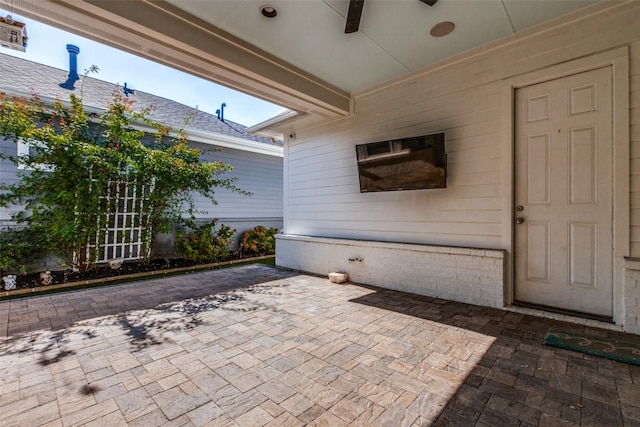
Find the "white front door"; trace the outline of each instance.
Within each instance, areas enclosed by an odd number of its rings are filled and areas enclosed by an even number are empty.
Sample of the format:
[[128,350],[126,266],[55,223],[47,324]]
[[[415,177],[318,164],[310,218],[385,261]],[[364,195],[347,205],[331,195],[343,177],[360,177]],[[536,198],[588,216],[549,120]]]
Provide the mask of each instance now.
[[610,317],[612,316],[612,262],[613,258],[612,225],[613,196],[612,75],[611,67],[606,67],[518,89],[515,95],[516,116],[515,121],[515,301]]

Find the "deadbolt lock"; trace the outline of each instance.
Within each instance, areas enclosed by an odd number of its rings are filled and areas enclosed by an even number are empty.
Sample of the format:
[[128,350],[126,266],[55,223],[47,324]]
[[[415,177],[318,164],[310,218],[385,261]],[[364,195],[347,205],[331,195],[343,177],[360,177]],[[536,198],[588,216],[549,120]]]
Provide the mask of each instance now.
[[520,211],[519,212],[524,210],[524,207],[521,205],[519,205],[515,207],[516,211]]

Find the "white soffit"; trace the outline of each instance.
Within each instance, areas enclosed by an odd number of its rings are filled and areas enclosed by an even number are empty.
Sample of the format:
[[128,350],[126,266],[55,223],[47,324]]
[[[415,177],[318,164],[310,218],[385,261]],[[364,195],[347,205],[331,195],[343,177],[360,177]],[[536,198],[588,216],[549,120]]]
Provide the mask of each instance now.
[[[297,120],[310,122],[345,116],[351,111],[352,101],[349,95],[390,81],[471,49],[480,50],[484,44],[498,40],[535,25],[598,2],[594,0],[439,0],[432,8],[418,0],[365,0],[359,32],[344,34],[349,0],[40,0],[14,0],[14,11],[68,30],[279,104],[299,113]],[[449,36],[434,38],[429,33],[433,25],[445,21],[455,22],[455,29]],[[277,17],[270,19],[261,15],[260,7],[266,3],[278,9]]]
[[540,23],[571,12],[579,8],[592,4],[597,3],[597,0],[582,0],[578,1],[572,0],[559,1],[539,0],[529,0],[525,1],[513,0],[504,0],[505,7],[516,31],[520,31]]
[[[440,0],[432,7],[417,0],[365,0],[359,31],[351,34],[344,33],[349,0],[241,0],[166,0],[171,4],[234,35],[239,38],[349,93],[354,93],[449,57],[589,5],[597,0]],[[447,37],[433,38],[429,33],[433,25],[445,21],[455,22],[455,30]],[[261,16],[259,8],[265,4],[275,7],[279,15],[271,19]]]

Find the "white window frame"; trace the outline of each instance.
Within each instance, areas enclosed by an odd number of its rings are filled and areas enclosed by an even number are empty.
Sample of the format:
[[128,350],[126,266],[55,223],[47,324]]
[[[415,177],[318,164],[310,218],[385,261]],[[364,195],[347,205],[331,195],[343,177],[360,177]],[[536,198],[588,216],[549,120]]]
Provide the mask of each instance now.
[[[31,148],[35,146],[44,146],[41,142],[34,140],[27,140],[19,139],[17,142],[17,157],[25,156],[29,156]],[[17,167],[18,169],[27,171],[34,170],[41,170],[46,172],[50,172],[54,170],[54,167],[51,165],[43,164],[39,164],[34,167],[22,164],[18,164]]]

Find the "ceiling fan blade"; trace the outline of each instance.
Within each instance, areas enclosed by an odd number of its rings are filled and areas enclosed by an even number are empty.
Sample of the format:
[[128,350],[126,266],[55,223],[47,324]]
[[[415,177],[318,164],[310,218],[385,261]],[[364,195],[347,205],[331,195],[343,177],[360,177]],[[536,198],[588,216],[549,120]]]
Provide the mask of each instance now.
[[345,30],[345,33],[352,33],[358,31],[364,2],[364,0],[350,0],[347,18]]
[[419,0],[422,2],[430,6],[434,6],[438,0]]

